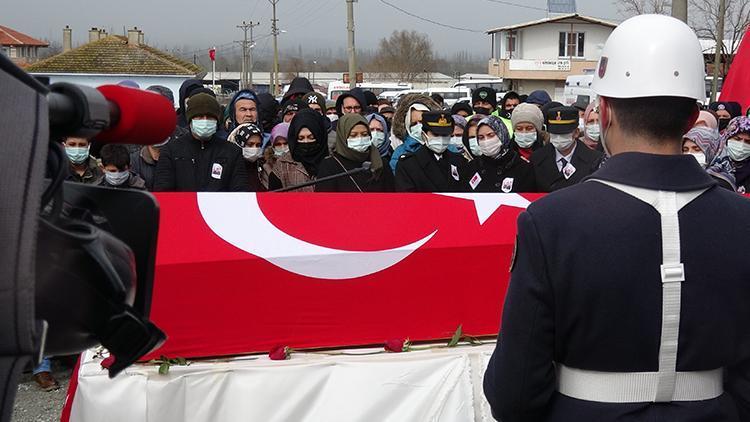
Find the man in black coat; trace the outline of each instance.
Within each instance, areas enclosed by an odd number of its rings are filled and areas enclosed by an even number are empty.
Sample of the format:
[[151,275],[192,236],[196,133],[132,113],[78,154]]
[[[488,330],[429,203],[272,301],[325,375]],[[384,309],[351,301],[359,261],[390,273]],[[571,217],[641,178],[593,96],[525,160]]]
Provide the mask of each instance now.
[[220,109],[217,100],[209,94],[202,93],[191,96],[187,102],[186,116],[190,132],[166,144],[161,150],[155,174],[154,191],[217,191],[224,192],[249,190],[248,178],[241,150],[236,144],[217,137],[216,133],[220,116]]
[[721,188],[692,157],[681,154],[682,136],[698,117],[696,101],[704,98],[702,49],[693,30],[677,19],[659,15],[640,15],[621,23],[606,42],[592,88],[599,95],[603,145],[611,156],[604,167],[582,183],[535,201],[519,216],[517,242],[497,346],[485,373],[484,390],[494,416],[504,422],[531,421],[750,421],[750,262],[744,248],[750,238],[750,200]]
[[545,118],[550,136],[550,143],[535,151],[531,156],[531,160],[534,170],[537,188],[541,192],[550,192],[574,185],[578,183],[598,169],[603,156],[600,152],[590,150],[582,142],[577,140],[579,135],[578,124],[578,110],[572,107],[556,107],[548,110]]
[[413,153],[407,153],[400,156],[395,176],[396,192],[454,192],[463,191],[459,182],[460,178],[458,168],[467,161],[459,154],[453,153],[447,150],[454,127],[453,119],[449,112],[425,112],[422,116],[423,133],[422,138],[423,144]]

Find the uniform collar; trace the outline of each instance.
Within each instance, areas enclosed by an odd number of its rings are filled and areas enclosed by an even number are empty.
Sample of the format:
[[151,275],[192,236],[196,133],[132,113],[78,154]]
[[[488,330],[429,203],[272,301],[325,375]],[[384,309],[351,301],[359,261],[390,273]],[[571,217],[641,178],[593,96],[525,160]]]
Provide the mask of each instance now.
[[647,189],[683,192],[704,189],[717,184],[697,162],[691,155],[662,155],[633,152],[616,154],[608,159],[602,168],[586,179],[599,179]]

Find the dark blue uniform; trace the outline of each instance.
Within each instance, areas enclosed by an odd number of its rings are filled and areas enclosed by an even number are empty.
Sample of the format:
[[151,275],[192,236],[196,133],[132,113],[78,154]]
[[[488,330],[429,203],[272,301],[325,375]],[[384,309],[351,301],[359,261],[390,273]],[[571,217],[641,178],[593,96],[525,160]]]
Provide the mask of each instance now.
[[[602,181],[588,181],[549,195],[531,204],[519,218],[517,254],[505,303],[500,338],[485,375],[484,390],[495,416],[504,422],[529,421],[750,421],[750,260],[745,245],[750,239],[750,200],[718,187],[692,157],[626,153],[614,156],[592,178]],[[679,258],[684,268],[685,281],[681,283],[676,356],[676,372],[723,370],[723,391],[714,398],[696,401],[635,402],[615,403],[574,398],[558,391],[556,371],[563,367],[606,373],[652,372],[661,370],[663,287],[662,215],[653,206],[605,183],[681,193],[706,190],[679,209]]]

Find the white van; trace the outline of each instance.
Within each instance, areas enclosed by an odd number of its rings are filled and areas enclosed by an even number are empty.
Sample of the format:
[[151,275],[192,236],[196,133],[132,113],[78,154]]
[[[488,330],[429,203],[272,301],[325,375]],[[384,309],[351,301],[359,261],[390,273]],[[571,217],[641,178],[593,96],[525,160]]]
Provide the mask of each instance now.
[[578,95],[588,96],[592,102],[597,96],[591,88],[594,76],[593,74],[587,74],[585,75],[572,75],[567,77],[566,79],[564,91],[564,105],[569,106],[576,102]]
[[[412,83],[358,83],[355,85],[363,90],[371,91],[377,96],[387,91],[399,91],[412,89]],[[335,81],[329,83],[327,95],[327,100],[335,100],[342,94],[350,90],[349,84],[342,81]]]

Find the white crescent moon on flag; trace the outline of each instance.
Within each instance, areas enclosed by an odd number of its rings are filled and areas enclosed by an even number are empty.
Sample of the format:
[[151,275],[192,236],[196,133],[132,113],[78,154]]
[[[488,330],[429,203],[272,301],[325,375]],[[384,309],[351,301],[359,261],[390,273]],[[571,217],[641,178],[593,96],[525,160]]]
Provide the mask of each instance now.
[[338,280],[358,278],[376,273],[393,266],[403,260],[426,243],[436,234],[437,230],[417,241],[397,248],[377,251],[354,251],[335,249],[312,244],[292,236],[279,229],[270,222],[259,207],[256,194],[220,193],[198,193],[197,197],[199,209],[206,223],[213,232],[227,242],[240,249],[265,260],[280,268],[296,274],[312,278]]

